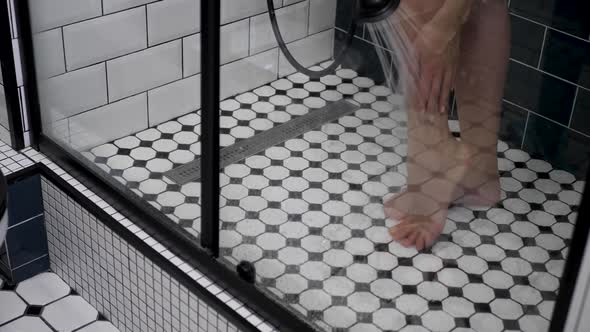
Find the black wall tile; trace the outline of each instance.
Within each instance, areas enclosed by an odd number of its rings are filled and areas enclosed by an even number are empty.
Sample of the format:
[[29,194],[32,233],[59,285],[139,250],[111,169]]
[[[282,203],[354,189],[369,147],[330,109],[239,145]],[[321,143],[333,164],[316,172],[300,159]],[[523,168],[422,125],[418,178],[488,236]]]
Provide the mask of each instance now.
[[40,257],[48,253],[48,248],[46,230],[43,215],[9,229],[7,233],[6,240],[11,268],[13,269]]
[[590,91],[582,89],[578,89],[578,94],[576,100],[576,104],[573,111],[571,127],[574,129],[584,133],[590,136]]
[[[337,8],[336,13],[336,27],[343,29],[344,31],[348,31],[352,21],[353,5],[353,0],[338,0]],[[364,28],[363,25],[359,25],[355,33],[356,36],[362,37]]]
[[41,193],[41,185],[39,176],[33,176],[10,185],[8,189],[7,198],[9,221],[9,225],[13,225],[43,213],[43,207]]
[[532,66],[537,66],[539,61],[545,31],[545,27],[530,21],[511,15],[511,51],[510,58],[523,62]]
[[43,272],[48,271],[50,267],[50,261],[48,255],[44,257],[11,271],[12,277],[12,282],[17,283],[23,281]]
[[511,0],[510,5],[511,11],[522,16],[552,27],[586,39],[590,36],[590,21],[587,14],[590,13],[590,1],[586,0]]
[[520,148],[523,140],[527,117],[528,112],[520,108],[505,102],[503,102],[502,107],[500,127],[499,134],[499,138],[507,143],[512,148]]
[[507,82],[505,88],[505,99],[515,104],[540,114],[565,125],[569,122],[576,90],[574,85],[542,73],[534,69],[510,60]]
[[590,88],[590,42],[586,41],[555,31],[548,30],[547,37],[543,52],[541,68],[545,71],[585,87]]
[[585,178],[590,158],[590,138],[576,133],[567,128],[538,116],[534,114],[530,114],[524,141],[524,150],[532,154],[533,157],[545,160],[551,163],[554,167],[566,170],[571,172],[581,179]]

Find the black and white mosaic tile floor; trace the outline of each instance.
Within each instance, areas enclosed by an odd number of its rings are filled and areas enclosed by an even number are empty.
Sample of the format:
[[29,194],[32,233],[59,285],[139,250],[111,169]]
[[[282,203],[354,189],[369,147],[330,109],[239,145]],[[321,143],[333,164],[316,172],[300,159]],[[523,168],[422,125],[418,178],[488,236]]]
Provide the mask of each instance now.
[[62,280],[55,273],[43,273],[13,286],[0,281],[0,332],[40,332],[63,331],[90,332],[118,332],[119,330],[103,318],[91,305],[78,295]]
[[[325,330],[376,331],[545,331],[548,326],[583,186],[572,175],[499,142],[498,151],[503,199],[497,206],[484,210],[456,207],[451,209],[443,235],[432,249],[420,253],[392,242],[387,230],[394,222],[385,218],[382,211],[383,197],[399,191],[405,184],[405,114],[399,107],[399,99],[388,90],[349,70],[341,70],[316,82],[303,75],[295,74],[221,103],[222,146],[227,146],[343,98],[357,102],[361,108],[353,114],[275,146],[224,169],[221,176],[222,209],[221,252],[232,264],[244,260],[255,263],[260,284]],[[83,154],[190,232],[198,237],[200,184],[195,182],[180,186],[162,176],[164,172],[193,160],[199,153],[199,111],[136,134],[94,148]]]

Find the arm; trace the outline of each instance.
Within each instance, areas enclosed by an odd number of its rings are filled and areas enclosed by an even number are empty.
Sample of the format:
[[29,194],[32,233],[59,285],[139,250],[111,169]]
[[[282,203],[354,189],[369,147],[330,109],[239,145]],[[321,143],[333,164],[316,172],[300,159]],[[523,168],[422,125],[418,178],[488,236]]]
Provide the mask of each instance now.
[[426,23],[423,29],[428,29],[440,36],[444,41],[448,42],[456,36],[464,22],[466,21],[472,7],[473,0],[446,0],[444,3],[428,23]]

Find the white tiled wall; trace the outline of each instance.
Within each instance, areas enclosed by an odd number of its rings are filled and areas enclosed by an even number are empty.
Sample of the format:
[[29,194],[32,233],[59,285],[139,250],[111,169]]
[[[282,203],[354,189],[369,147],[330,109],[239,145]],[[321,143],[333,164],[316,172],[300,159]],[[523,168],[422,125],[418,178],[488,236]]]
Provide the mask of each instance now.
[[[53,132],[79,149],[90,147],[130,133],[129,130],[141,130],[198,109],[200,105],[200,0],[32,0],[30,4],[35,45],[38,76],[44,80],[39,84],[44,130]],[[221,58],[222,98],[249,90],[292,72],[291,68],[279,53],[266,11],[266,0],[222,0]],[[332,58],[333,33],[336,5],[336,0],[274,0],[281,29],[290,47],[303,64],[311,65]],[[133,103],[132,107],[121,107],[128,98],[145,98],[145,103]]]
[[164,331],[171,332],[189,331],[200,332],[238,332],[237,328],[163,269],[107,227],[73,199],[43,177],[42,187],[50,256],[52,270],[76,290],[79,294],[96,308],[122,332],[160,332]]

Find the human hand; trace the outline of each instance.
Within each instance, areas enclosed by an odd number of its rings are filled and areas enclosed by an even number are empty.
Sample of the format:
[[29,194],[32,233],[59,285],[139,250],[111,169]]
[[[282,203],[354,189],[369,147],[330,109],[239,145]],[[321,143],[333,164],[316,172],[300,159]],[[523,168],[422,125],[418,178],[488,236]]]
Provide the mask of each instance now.
[[453,87],[458,64],[460,40],[458,31],[449,33],[428,24],[425,24],[419,29],[413,42],[414,54],[416,61],[409,62],[410,66],[409,70],[413,84],[412,103],[420,112],[435,112],[444,113],[448,111],[449,98],[450,92]]

